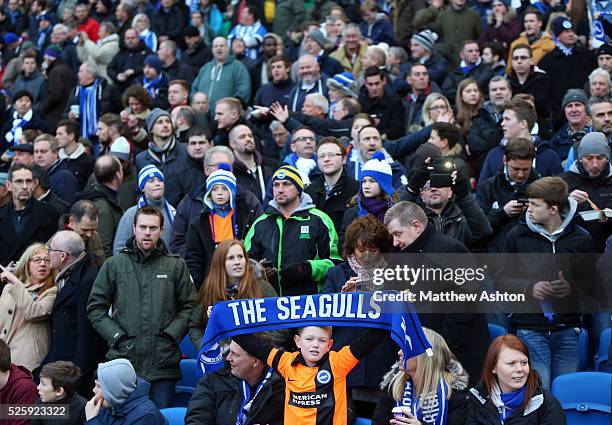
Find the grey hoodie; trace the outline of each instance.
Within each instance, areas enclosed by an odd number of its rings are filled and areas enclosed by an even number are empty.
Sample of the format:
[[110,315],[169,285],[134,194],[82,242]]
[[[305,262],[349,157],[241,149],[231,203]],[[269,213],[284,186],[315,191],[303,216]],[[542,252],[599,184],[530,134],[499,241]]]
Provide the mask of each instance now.
[[567,208],[560,214],[563,219],[561,226],[550,234],[543,226],[533,223],[530,218],[529,214],[525,214],[526,223],[530,230],[543,236],[549,240],[554,246],[554,242],[562,235],[564,231],[571,222],[576,212],[577,208],[577,201],[570,197],[568,198],[569,204],[569,208]]
[[116,359],[108,362],[99,364],[97,373],[101,388],[104,398],[111,407],[123,404],[137,387],[137,375],[130,361],[123,359]]

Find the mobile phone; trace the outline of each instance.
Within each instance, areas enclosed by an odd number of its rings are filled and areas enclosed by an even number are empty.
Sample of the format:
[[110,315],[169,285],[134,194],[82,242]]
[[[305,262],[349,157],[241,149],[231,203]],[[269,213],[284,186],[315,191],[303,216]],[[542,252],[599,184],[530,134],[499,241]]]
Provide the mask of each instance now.
[[452,185],[452,178],[451,174],[430,174],[430,187],[434,188],[451,187]]
[[520,198],[516,199],[516,202],[523,205],[528,205],[529,203],[529,199],[527,198]]
[[274,263],[273,262],[268,260],[265,260],[261,262],[261,265],[265,268],[272,268],[274,267]]

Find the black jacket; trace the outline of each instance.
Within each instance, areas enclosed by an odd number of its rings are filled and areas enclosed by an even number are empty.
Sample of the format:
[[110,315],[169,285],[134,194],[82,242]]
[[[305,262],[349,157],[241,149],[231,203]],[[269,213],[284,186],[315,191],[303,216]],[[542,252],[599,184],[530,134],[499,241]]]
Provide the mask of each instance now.
[[[142,40],[140,40],[138,45],[133,49],[127,49],[121,40],[121,49],[112,59],[107,68],[108,75],[121,91],[123,91],[133,84],[137,83],[138,78],[142,77],[144,60],[151,52]],[[132,76],[122,83],[117,79],[117,75],[129,69],[133,69],[135,72]]]
[[56,128],[57,124],[66,108],[66,104],[70,98],[77,81],[75,76],[70,68],[62,59],[57,59],[51,64],[47,70],[47,78],[46,91],[40,105],[40,110],[49,128]]
[[[0,136],[0,153],[2,153],[8,149],[12,144],[10,145],[6,138],[6,134],[10,132],[12,128],[13,122],[13,113],[14,111],[12,107],[7,114],[8,118],[4,124],[1,131]],[[39,115],[36,111],[33,111],[32,117],[29,122],[22,127],[22,131],[28,130],[30,129],[35,130],[39,130],[43,132],[49,131],[49,128],[46,123]],[[15,144],[19,144],[19,140],[14,140],[13,143]]]
[[176,42],[178,46],[182,48],[184,44],[184,40],[182,38],[182,33],[184,29],[188,24],[188,10],[186,6],[179,4],[173,4],[168,11],[165,11],[163,7],[161,7],[153,13],[152,20],[152,30],[156,33],[158,37],[162,36],[166,36]]
[[254,98],[253,105],[270,105],[275,102],[279,102],[282,106],[289,105],[289,96],[296,84],[294,81],[289,78],[281,82],[275,83],[270,82],[259,87]]
[[361,106],[362,112],[371,115],[375,115],[381,121],[377,127],[381,134],[386,134],[388,140],[395,140],[405,135],[404,116],[404,107],[400,98],[393,96],[384,95],[383,98],[371,99],[366,92],[359,97],[359,102]]
[[[96,107],[97,111],[96,116],[98,120],[103,114],[111,111],[112,107],[111,100],[111,88],[106,79],[100,77],[100,83],[96,92],[96,100],[97,98]],[[83,86],[77,85],[71,93],[71,96],[66,105],[64,112],[64,118],[67,118],[72,105],[80,105],[80,91]],[[86,111],[81,111],[82,116]]]
[[77,177],[69,170],[67,166],[62,160],[59,160],[47,170],[52,191],[60,198],[65,201],[70,205],[74,203],[76,194],[79,190]]
[[[566,425],[566,419],[562,408],[558,400],[548,391],[540,387],[530,402],[526,409],[516,409],[506,420],[504,425]],[[467,425],[500,425],[499,413],[489,396],[485,384],[481,381],[476,387],[469,390],[468,397],[468,412],[467,419],[464,423]]]
[[[210,225],[210,210],[208,206],[204,206],[203,210],[192,220],[187,231],[186,238],[186,250],[185,261],[190,272],[193,282],[198,290],[210,271],[211,260],[216,247],[213,237]],[[238,229],[238,233],[235,239],[244,239],[250,227],[253,223],[263,212],[260,205],[249,205],[244,194],[236,194],[236,207],[234,215]]]
[[249,170],[243,162],[236,158],[233,167],[233,172],[236,178],[237,183],[245,189],[251,192],[259,199],[263,201],[268,183],[271,177],[278,165],[269,159],[267,161],[257,150],[254,154],[258,169],[256,176]]
[[186,80],[190,85],[195,77],[195,74],[193,68],[181,62],[177,59],[169,66],[164,66],[163,71],[167,76],[169,81],[178,80]]
[[[62,418],[60,422],[56,419],[39,418],[30,420],[30,425],[57,425],[59,422],[63,425],[81,425],[86,422],[85,407],[87,401],[83,397],[76,393],[75,393],[70,397],[61,399],[52,403],[55,404],[68,404],[68,417]],[[41,406],[48,406],[53,404],[46,404],[38,400],[37,404]]]
[[442,92],[451,103],[454,104],[458,86],[461,81],[467,78],[473,79],[477,82],[482,93],[488,93],[488,86],[489,80],[494,76],[493,69],[487,64],[483,62],[472,68],[466,75],[460,67],[455,68],[446,78],[442,86]]
[[[198,385],[190,401],[185,419],[185,425],[207,424],[212,425],[234,425],[241,405],[243,393],[241,384],[241,380],[232,375],[228,367],[213,373],[206,374],[200,378]],[[284,382],[280,376],[274,373],[268,382],[264,385],[254,401],[245,421],[245,425],[259,424],[282,425],[284,414],[284,399],[285,387]]]
[[510,83],[513,95],[522,94],[529,94],[535,97],[535,106],[538,117],[538,122],[543,123],[549,119],[552,103],[551,80],[548,74],[539,68],[535,68],[529,75],[523,84],[520,83],[514,70],[507,78]]
[[[466,415],[468,411],[467,392],[469,378],[462,365],[456,360],[452,359],[446,366],[447,370],[451,373],[451,398],[447,400],[448,408],[448,414],[445,425],[464,425]],[[393,417],[392,410],[396,405],[396,401],[392,396],[392,380],[400,371],[400,367],[399,362],[396,362],[385,376],[380,385],[381,392],[372,420],[372,425],[387,425]],[[423,421],[423,424],[427,425],[428,422]]]
[[[481,373],[486,353],[490,342],[488,332],[487,324],[484,314],[471,313],[467,310],[463,313],[424,313],[419,315],[422,326],[427,327],[434,330],[443,336],[451,350],[470,375],[470,383],[475,382]],[[423,233],[409,246],[403,250],[401,254],[439,254],[434,259],[437,264],[452,264],[455,254],[467,254],[468,250],[464,245],[452,238],[436,231],[432,224],[428,224]],[[444,287],[436,283],[437,288],[442,291],[449,290],[459,290],[459,286],[453,285]],[[430,306],[422,305],[422,311],[431,311]],[[463,288],[469,290],[474,288]]]
[[46,243],[57,230],[59,215],[52,207],[36,200],[32,199],[26,209],[28,210],[21,220],[25,220],[21,224],[21,231],[18,236],[13,220],[13,203],[10,202],[0,208],[0,264],[6,265],[11,261],[17,261],[28,246],[35,242]]
[[212,59],[212,55],[210,47],[205,44],[203,40],[199,40],[198,42],[191,47],[186,49],[183,53],[181,57],[181,62],[186,65],[190,67],[194,76],[198,73],[201,67]]
[[512,218],[506,215],[502,208],[512,199],[526,198],[525,193],[527,186],[540,177],[533,168],[526,182],[521,185],[511,185],[503,171],[479,184],[477,188],[476,198],[487,217],[493,232],[491,236],[480,244],[479,251],[490,253],[495,253],[504,252],[505,240],[506,236],[511,229],[519,223],[519,216]]
[[68,267],[66,280],[62,289],[58,291],[51,314],[52,328],[50,351],[44,359],[43,364],[61,360],[74,362],[81,370],[82,374],[81,383],[77,390],[87,394],[92,388],[82,387],[88,385],[88,379],[97,367],[98,362],[106,351],[102,339],[92,326],[86,315],[87,303],[97,272],[93,266],[88,254],[84,251],[84,256]]
[[488,101],[485,106],[479,110],[472,120],[472,125],[467,135],[467,144],[469,148],[471,156],[476,159],[476,168],[479,173],[489,150],[498,146],[499,139],[491,140],[491,134],[498,129],[501,122],[501,112],[497,118],[493,112],[493,107]]
[[572,56],[567,56],[556,47],[542,58],[538,64],[538,67],[545,71],[550,78],[551,84],[551,101],[553,116],[553,123],[555,128],[559,128],[562,124],[564,120],[564,116],[562,108],[562,100],[569,88],[582,88],[587,80],[588,76],[597,66],[597,62],[595,56],[587,49],[579,45],[574,45]]
[[[347,208],[348,203],[358,192],[360,184],[349,176],[344,170],[341,177],[331,191],[327,195],[325,189],[325,179],[323,174],[316,178],[311,183],[305,190],[311,197],[316,208],[326,213],[331,219],[338,234],[340,233],[343,216]],[[338,249],[342,252],[342,246],[340,243]]]
[[[586,172],[579,162],[575,162],[572,166],[569,171],[563,173],[559,176],[568,184],[570,193],[574,190],[580,190],[589,193],[589,199],[595,203],[600,209],[612,208],[612,165],[609,164],[608,168],[599,176],[592,178]],[[597,220],[593,221],[583,221],[581,217],[579,220],[580,226],[584,227],[593,236],[593,247],[596,252],[603,252],[606,240],[612,233],[612,221],[602,222]],[[586,201],[578,206],[578,211],[584,211],[592,209]]]

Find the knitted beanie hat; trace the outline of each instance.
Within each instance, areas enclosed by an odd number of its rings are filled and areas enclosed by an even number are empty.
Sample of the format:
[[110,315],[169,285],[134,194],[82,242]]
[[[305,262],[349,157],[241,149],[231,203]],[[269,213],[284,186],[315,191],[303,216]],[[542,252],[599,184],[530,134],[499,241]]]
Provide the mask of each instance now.
[[213,187],[218,184],[224,185],[230,193],[230,207],[235,210],[236,185],[237,187],[236,178],[232,172],[230,165],[225,163],[220,163],[218,170],[209,175],[206,181],[206,192],[204,198],[204,202],[212,211],[213,207],[211,195]]
[[273,181],[282,180],[287,180],[291,182],[298,190],[299,194],[303,193],[304,185],[299,172],[295,167],[288,165],[282,165],[273,175]]
[[384,154],[380,151],[378,151],[373,154],[371,159],[365,163],[361,170],[361,174],[360,177],[362,181],[364,177],[370,177],[374,179],[385,193],[391,198],[395,191],[392,182],[392,170],[390,164],[385,161]]
[[430,52],[434,52],[434,45],[438,39],[438,35],[434,32],[430,30],[424,30],[420,32],[413,35],[411,39],[412,43],[418,44]]
[[609,144],[604,133],[600,132],[592,132],[585,135],[581,140],[578,149],[578,157],[581,158],[586,155],[601,155],[605,157],[610,160],[611,153],[611,149]]
[[326,82],[328,88],[333,88],[341,92],[345,95],[357,99],[358,97],[355,80],[351,72],[344,72],[339,74],[334,75],[333,78],[328,78]]
[[147,165],[141,169],[138,175],[138,186],[140,191],[143,192],[146,182],[155,177],[159,178],[161,181],[165,181],[165,177],[161,170],[154,165]]

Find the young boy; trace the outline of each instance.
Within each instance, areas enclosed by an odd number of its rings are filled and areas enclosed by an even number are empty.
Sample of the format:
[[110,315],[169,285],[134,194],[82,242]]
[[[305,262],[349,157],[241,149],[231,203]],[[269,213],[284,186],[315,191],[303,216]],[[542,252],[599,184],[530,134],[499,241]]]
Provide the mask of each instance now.
[[73,425],[82,424],[86,421],[85,414],[85,406],[87,402],[83,397],[76,393],[76,386],[81,376],[80,369],[70,361],[57,361],[44,365],[40,373],[40,383],[37,387],[41,404],[65,404],[69,405],[68,410],[69,416],[63,419],[31,419],[31,425],[54,424]]
[[386,331],[370,328],[348,346],[344,346],[338,351],[330,351],[333,344],[332,327],[308,326],[299,328],[298,333],[294,338],[299,352],[288,352],[265,345],[253,335],[237,335],[232,339],[251,355],[265,362],[279,373],[284,379],[286,384],[284,422],[288,424],[313,425],[320,424],[347,425],[347,406],[346,377],[362,358],[375,348],[385,335]]

